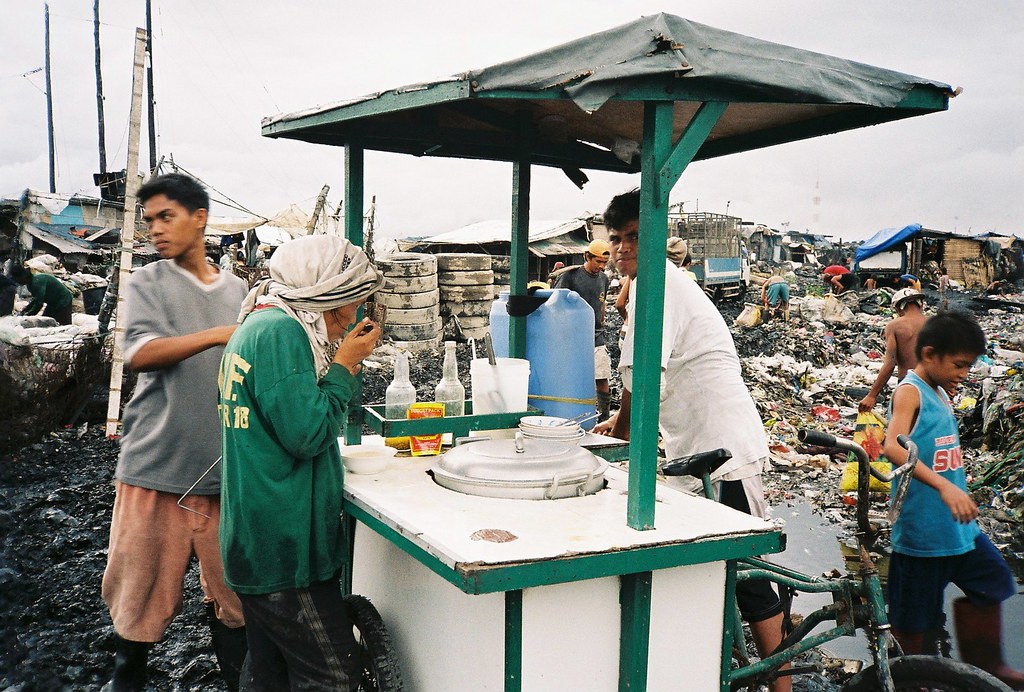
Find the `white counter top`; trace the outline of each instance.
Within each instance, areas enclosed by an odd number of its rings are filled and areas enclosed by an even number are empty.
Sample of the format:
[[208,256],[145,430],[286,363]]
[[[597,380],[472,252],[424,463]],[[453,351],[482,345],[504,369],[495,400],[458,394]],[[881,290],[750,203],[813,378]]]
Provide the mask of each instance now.
[[[658,483],[655,529],[640,532],[626,525],[628,473],[612,465],[606,473],[608,487],[594,495],[547,501],[485,498],[451,491],[436,484],[426,472],[438,462],[439,457],[394,458],[384,473],[364,476],[345,473],[345,495],[348,511],[396,541],[409,543],[405,548],[421,551],[441,564],[431,566],[437,572],[441,565],[464,574],[497,566],[637,551],[650,558],[655,549],[758,536],[757,549],[772,553],[782,548],[782,538],[777,526],[704,499],[689,495]],[[736,553],[723,558],[753,556],[752,541],[732,540],[726,542]],[[662,552],[656,562],[674,561],[676,565],[707,561],[700,556],[688,557],[676,550],[670,558]],[[649,570],[641,558],[621,573]]]

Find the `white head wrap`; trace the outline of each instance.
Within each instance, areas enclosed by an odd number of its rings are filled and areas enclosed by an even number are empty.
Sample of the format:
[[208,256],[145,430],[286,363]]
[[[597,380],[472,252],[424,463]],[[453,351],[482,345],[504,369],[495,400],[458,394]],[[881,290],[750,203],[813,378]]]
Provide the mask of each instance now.
[[318,375],[323,376],[328,366],[327,350],[329,343],[323,312],[364,300],[383,285],[384,277],[373,265],[362,249],[345,239],[336,236],[314,235],[291,240],[281,245],[267,262],[270,278],[258,282],[242,302],[239,323],[258,306],[270,305],[280,308],[300,323],[308,335]]

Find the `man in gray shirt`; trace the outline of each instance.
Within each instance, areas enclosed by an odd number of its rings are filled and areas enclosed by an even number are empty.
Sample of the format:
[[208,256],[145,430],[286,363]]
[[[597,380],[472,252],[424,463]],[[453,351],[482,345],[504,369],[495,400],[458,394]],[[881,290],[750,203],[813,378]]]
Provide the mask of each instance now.
[[610,245],[604,240],[594,239],[584,254],[584,264],[570,269],[559,275],[553,287],[572,290],[579,294],[593,309],[595,314],[594,365],[599,421],[604,421],[609,417],[610,399],[609,379],[611,375],[611,366],[603,331],[607,290],[610,281],[604,271],[610,257]]
[[117,317],[125,327],[124,355],[126,364],[139,373],[134,395],[125,408],[121,451],[115,474],[116,491],[102,595],[109,608],[116,635],[115,670],[105,690],[144,690],[148,652],[182,608],[183,582],[192,554],[198,559],[215,652],[228,688],[235,691],[246,650],[244,623],[239,599],[224,583],[218,536],[220,470],[209,471],[220,455],[217,378],[222,350],[232,333],[247,287],[242,280],[206,262],[204,239],[210,197],[197,181],[177,173],[151,179],[138,191],[151,241],[163,258],[134,272],[125,286],[124,311]]

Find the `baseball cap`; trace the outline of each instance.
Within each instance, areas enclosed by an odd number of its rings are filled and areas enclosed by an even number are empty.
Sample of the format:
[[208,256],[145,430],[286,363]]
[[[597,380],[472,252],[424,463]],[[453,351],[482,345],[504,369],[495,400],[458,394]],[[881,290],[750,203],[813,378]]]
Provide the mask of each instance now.
[[593,239],[590,243],[587,249],[587,252],[592,255],[599,257],[610,256],[610,245],[607,241],[600,239]]
[[901,307],[908,302],[915,300],[923,302],[924,298],[921,292],[912,288],[904,288],[895,292],[892,297],[892,305],[895,309]]

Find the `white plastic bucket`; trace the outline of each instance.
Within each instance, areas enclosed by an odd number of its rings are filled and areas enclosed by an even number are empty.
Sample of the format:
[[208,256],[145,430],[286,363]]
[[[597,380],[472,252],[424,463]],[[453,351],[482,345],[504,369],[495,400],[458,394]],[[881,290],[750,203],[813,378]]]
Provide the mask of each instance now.
[[530,362],[524,359],[504,358],[496,358],[496,364],[492,366],[487,359],[476,359],[471,361],[470,369],[472,392],[473,414],[479,414],[515,412],[527,411],[527,407],[530,366]]

